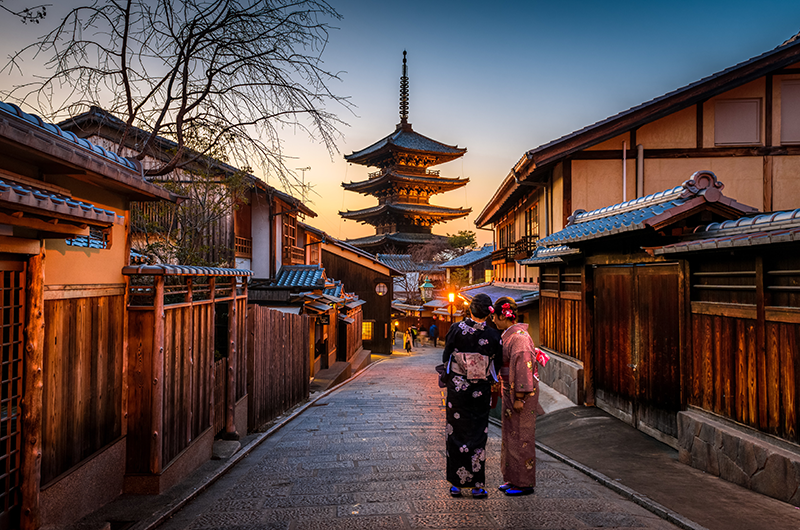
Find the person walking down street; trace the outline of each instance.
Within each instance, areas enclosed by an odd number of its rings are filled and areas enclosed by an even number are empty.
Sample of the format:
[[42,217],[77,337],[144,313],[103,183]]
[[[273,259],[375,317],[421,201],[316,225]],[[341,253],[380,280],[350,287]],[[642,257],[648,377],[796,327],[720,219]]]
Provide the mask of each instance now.
[[501,470],[505,483],[498,488],[509,496],[527,495],[534,493],[536,479],[535,430],[539,388],[538,367],[537,363],[546,364],[548,356],[536,348],[528,332],[528,324],[517,323],[518,313],[517,305],[511,298],[503,297],[494,302],[494,321],[498,329],[502,330],[503,361],[500,376],[502,383],[502,427]]
[[435,323],[432,323],[429,329],[429,335],[431,339],[433,342],[433,346],[436,347],[437,346],[438,332],[438,328]]
[[484,498],[488,495],[485,489],[485,475],[486,447],[492,383],[497,380],[496,374],[502,363],[502,349],[499,332],[487,324],[486,320],[493,310],[491,300],[486,294],[477,294],[471,302],[472,317],[450,327],[445,339],[443,362],[448,370],[446,410],[446,478],[452,485],[449,493],[454,497],[462,497],[462,489],[472,488],[472,498]]
[[412,337],[410,332],[408,329],[404,332],[403,337],[404,343],[404,347],[409,354],[412,350]]
[[417,339],[418,331],[416,326],[411,326],[410,330],[411,338],[411,343],[413,347],[417,347]]

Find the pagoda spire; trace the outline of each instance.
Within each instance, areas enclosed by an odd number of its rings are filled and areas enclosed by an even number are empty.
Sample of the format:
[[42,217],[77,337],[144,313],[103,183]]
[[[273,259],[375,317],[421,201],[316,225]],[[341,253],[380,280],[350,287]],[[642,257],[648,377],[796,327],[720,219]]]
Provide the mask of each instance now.
[[406,56],[408,51],[404,50],[403,55],[403,60],[402,75],[400,85],[400,112],[401,126],[404,126],[408,124],[409,92],[409,86],[407,62]]

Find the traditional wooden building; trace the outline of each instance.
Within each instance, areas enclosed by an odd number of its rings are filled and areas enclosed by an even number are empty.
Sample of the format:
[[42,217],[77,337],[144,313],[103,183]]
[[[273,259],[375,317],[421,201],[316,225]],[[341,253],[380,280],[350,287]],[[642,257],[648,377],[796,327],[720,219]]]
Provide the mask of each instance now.
[[[317,214],[299,200],[224,162],[188,150],[185,156],[191,162],[167,175],[148,178],[153,182],[168,182],[174,185],[194,185],[203,187],[196,197],[203,198],[205,194],[214,195],[214,178],[222,182],[233,175],[239,175],[241,182],[240,199],[236,200],[229,193],[221,192],[227,199],[223,201],[208,200],[219,212],[202,227],[204,236],[202,258],[205,263],[253,271],[257,278],[273,278],[284,264],[291,265],[305,264],[305,238],[298,228],[298,213],[314,218]],[[98,107],[91,107],[88,111],[63,121],[58,126],[115,153],[121,146],[123,155],[134,154],[132,148],[149,137],[149,133],[135,127],[128,129],[123,121]],[[175,223],[174,218],[169,215],[169,205],[156,203],[133,202],[132,208],[133,248],[144,253],[148,242],[142,227]],[[145,169],[169,161],[177,145],[166,138],[156,137],[142,163]]]
[[[575,212],[566,228],[544,239],[530,262],[541,266],[541,345],[553,353],[551,362],[539,372],[544,382],[564,389],[572,367],[579,367],[578,387],[576,400],[598,406],[652,436],[678,449],[682,461],[725,479],[800,506],[799,477],[783,471],[800,465],[797,400],[800,359],[797,246],[800,242],[800,209],[743,217],[756,211],[722,195],[722,185],[711,172],[697,172],[680,187],[590,212]],[[764,454],[770,464],[758,465],[751,456]]]
[[[401,272],[380,260],[375,256],[363,250],[332,237],[320,230],[301,223],[301,227],[307,236],[307,251],[310,264],[320,264],[327,274],[341,281],[346,292],[354,293],[358,300],[363,303],[362,309],[361,338],[364,350],[387,355],[392,352],[391,304],[394,294],[393,282],[395,278],[402,276]],[[354,369],[358,368],[360,363],[368,361],[368,359],[362,359],[352,364]]]
[[128,265],[130,201],[177,200],[169,192],[142,179],[140,166],[8,104],[0,103],[0,306],[0,325],[3,329],[2,434],[4,442],[0,446],[0,528],[36,528],[42,525],[62,525],[71,523],[121,494],[125,475],[129,411],[127,291],[123,268]]
[[505,282],[536,283],[541,273],[537,267],[523,262],[535,249],[537,239],[562,229],[575,209],[592,210],[646,196],[678,185],[698,168],[705,168],[725,176],[727,195],[763,211],[792,208],[800,201],[800,182],[796,177],[800,161],[800,41],[796,35],[774,49],[557,139],[529,150],[514,164],[476,220],[478,227],[492,226],[495,231],[497,248],[493,256],[494,278]]
[[467,253],[439,265],[443,269],[446,271],[446,283],[451,285],[451,278],[459,271],[466,272],[465,285],[472,285],[478,283],[492,282],[492,255],[494,251],[494,244],[486,244],[481,248]]
[[427,169],[433,166],[459,158],[465,154],[466,149],[445,145],[415,132],[408,120],[408,82],[406,58],[404,51],[403,74],[401,79],[400,122],[393,133],[366,148],[344,157],[348,162],[380,168],[366,180],[341,184],[346,190],[376,197],[380,203],[376,206],[356,211],[339,212],[344,219],[357,221],[375,226],[376,235],[346,241],[352,245],[373,252],[390,249],[394,251],[405,251],[409,246],[424,244],[443,236],[433,235],[432,228],[435,224],[463,217],[470,213],[470,208],[452,208],[432,205],[429,201],[431,196],[462,187],[468,183],[470,179],[441,177],[438,171]]

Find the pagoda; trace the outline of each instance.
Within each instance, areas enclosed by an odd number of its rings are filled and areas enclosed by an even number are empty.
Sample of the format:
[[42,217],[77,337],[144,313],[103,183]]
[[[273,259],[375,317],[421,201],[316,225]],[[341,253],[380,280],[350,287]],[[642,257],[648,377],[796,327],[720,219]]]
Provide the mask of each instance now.
[[466,149],[443,144],[415,132],[408,120],[409,85],[406,55],[404,50],[400,94],[400,121],[394,132],[370,146],[346,156],[348,162],[380,168],[375,172],[370,174],[367,180],[341,184],[347,190],[374,196],[378,199],[378,205],[361,210],[338,212],[344,218],[376,226],[376,235],[346,241],[352,245],[374,253],[389,250],[402,252],[412,245],[425,244],[445,237],[431,233],[432,225],[467,216],[472,208],[452,208],[432,205],[429,201],[430,196],[459,188],[469,183],[469,178],[448,178],[440,176],[438,170],[429,170],[430,167],[457,159],[466,153]]

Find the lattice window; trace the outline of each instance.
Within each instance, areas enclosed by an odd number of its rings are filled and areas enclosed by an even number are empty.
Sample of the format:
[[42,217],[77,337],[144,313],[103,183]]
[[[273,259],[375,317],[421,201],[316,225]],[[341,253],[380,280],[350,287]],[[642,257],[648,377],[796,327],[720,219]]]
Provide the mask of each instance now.
[[363,321],[362,324],[362,340],[366,340],[370,341],[373,340],[374,332],[374,321]]
[[538,238],[539,234],[538,207],[538,202],[525,211],[524,216],[524,235],[536,237]]
[[22,264],[0,262],[0,346],[2,346],[2,376],[0,398],[0,520],[7,518],[19,502],[20,433],[20,404],[22,388],[22,361],[24,344],[25,294],[24,286],[25,276]]

